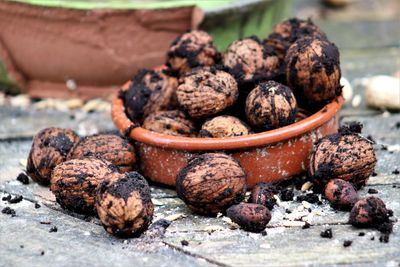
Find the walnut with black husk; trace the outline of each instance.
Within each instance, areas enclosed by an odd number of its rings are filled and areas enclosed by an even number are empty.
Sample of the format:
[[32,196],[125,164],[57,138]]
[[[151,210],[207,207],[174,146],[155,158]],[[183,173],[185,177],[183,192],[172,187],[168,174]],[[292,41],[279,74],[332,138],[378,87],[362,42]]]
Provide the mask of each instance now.
[[311,20],[303,20],[296,18],[291,18],[275,25],[272,32],[265,41],[265,43],[272,47],[276,52],[280,60],[284,60],[287,51],[292,44],[299,39],[308,36],[315,38],[326,38],[325,32],[324,34],[319,27],[314,24]]
[[226,52],[223,57],[223,65],[229,68],[229,72],[235,77],[240,84],[251,81],[255,82],[273,77],[279,72],[279,60],[273,49],[267,46],[264,46],[257,37],[251,37],[235,41],[229,45]]
[[152,131],[169,135],[178,136],[184,136],[188,137],[195,136],[196,130],[195,123],[188,118],[185,113],[179,110],[173,110],[169,111],[159,111],[147,116],[142,125],[143,128]]
[[264,206],[259,204],[249,203],[243,203],[231,206],[226,212],[228,217],[234,222],[238,224],[241,228],[247,231],[254,232],[259,232],[263,231],[268,223],[271,219],[271,214],[269,210]]
[[331,179],[327,184],[324,191],[325,196],[334,208],[345,210],[350,210],[358,200],[358,196],[357,192],[354,187],[350,182],[345,181],[341,179]]
[[362,125],[357,124],[353,124],[348,127],[344,126],[340,129],[338,133],[330,135],[320,139],[314,147],[310,160],[309,171],[310,175],[314,177],[315,182],[323,186],[331,179],[341,179],[350,182],[358,188],[364,186],[367,180],[374,170],[376,163],[376,159],[373,147],[371,141],[360,135]]
[[215,138],[230,137],[247,135],[251,133],[251,129],[244,122],[237,118],[232,116],[222,115],[223,116],[218,116],[207,121],[203,124],[201,129],[199,133],[201,137],[211,137]]
[[214,215],[220,212],[224,212],[226,208],[234,204],[241,202],[244,198],[246,190],[246,174],[237,161],[228,155],[220,153],[207,153],[198,156],[189,161],[188,165],[178,173],[176,181],[176,188],[178,195],[190,209],[197,213],[207,215]]
[[237,83],[233,77],[228,73],[220,70],[216,70],[213,68],[207,69],[198,69],[186,75],[183,79],[183,83],[178,88],[176,93],[179,103],[188,113],[192,118],[203,118],[212,116],[221,112],[234,104],[238,97],[238,88]]
[[108,161],[115,165],[119,168],[120,172],[126,172],[135,169],[136,161],[136,157],[134,147],[130,144],[128,139],[118,135],[112,134],[99,134],[95,135],[88,136],[81,140],[71,153],[69,159],[77,159],[85,157],[93,157],[103,159]]
[[274,81],[270,81],[259,84],[256,88],[251,91],[246,100],[246,106],[245,110],[247,119],[250,124],[258,129],[269,130],[288,125],[295,122],[297,111],[297,102],[290,88]]
[[354,226],[362,228],[367,227],[372,227],[376,228],[382,232],[386,232],[388,235],[392,230],[392,223],[389,218],[393,215],[393,211],[389,210],[381,199],[373,196],[368,197],[360,200],[355,204],[350,213],[349,222]]
[[255,185],[252,190],[251,193],[250,197],[249,202],[262,205],[266,207],[271,211],[276,203],[276,200],[274,196],[278,193],[277,189],[272,184],[263,182],[260,182]]
[[73,131],[69,129],[51,127],[41,130],[33,139],[32,145],[27,162],[27,174],[36,182],[46,185],[50,183],[51,173],[56,166],[66,160],[68,155],[80,140],[79,136]]
[[167,53],[167,66],[172,70],[180,75],[184,75],[185,73],[189,72],[194,68],[204,66],[211,66],[217,63],[220,59],[220,55],[217,49],[213,44],[213,38],[206,32],[197,30],[193,30],[178,37],[173,41]]
[[125,109],[128,116],[131,120],[140,122],[151,113],[161,110],[166,110],[173,109],[177,106],[176,93],[176,89],[178,85],[178,82],[176,78],[168,76],[161,71],[141,69],[132,80],[132,82],[127,91],[121,91],[121,96],[124,101]]
[[86,158],[82,159],[74,159],[66,161],[58,165],[52,172],[50,189],[56,197],[56,201],[64,208],[79,213],[86,214],[90,214],[94,213],[94,204],[97,186],[107,177],[111,175],[118,174],[118,168],[109,162],[100,159],[92,158]]
[[290,47],[285,58],[286,66],[286,77],[288,85],[292,89],[298,100],[308,110],[315,110],[341,94],[342,91],[340,83],[341,74],[339,54],[338,48],[332,43],[325,39],[321,39],[309,37],[305,37],[298,40]]
[[99,185],[96,200],[96,207],[98,215],[106,231],[109,233],[119,237],[135,237],[139,235],[148,228],[153,218],[154,206],[151,200],[151,194],[149,185],[142,175],[136,172],[127,172],[129,173],[115,175],[105,180]]

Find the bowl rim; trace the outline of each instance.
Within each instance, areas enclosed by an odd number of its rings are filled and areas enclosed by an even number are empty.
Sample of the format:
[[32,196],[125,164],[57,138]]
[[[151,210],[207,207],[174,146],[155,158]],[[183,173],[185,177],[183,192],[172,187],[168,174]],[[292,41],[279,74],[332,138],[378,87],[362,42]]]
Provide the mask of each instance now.
[[[187,137],[174,136],[150,131],[136,125],[126,115],[123,101],[118,93],[114,98],[112,102],[112,119],[117,128],[125,134],[136,141],[149,145],[170,149],[190,151],[204,151],[227,150],[237,150],[258,147],[285,141],[309,132],[321,126],[333,118],[339,111],[343,104],[343,97],[339,96],[326,105],[320,110],[306,118],[287,126],[272,130],[243,136],[220,138],[209,138]],[[122,90],[127,90],[131,82],[129,81],[122,86]]]

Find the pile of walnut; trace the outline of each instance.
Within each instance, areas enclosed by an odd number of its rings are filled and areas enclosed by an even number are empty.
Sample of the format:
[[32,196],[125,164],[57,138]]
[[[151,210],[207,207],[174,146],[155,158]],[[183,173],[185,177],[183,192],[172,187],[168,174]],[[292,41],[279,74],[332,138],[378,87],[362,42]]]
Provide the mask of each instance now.
[[318,110],[341,94],[339,52],[336,46],[328,40],[325,34],[309,20],[305,21],[294,18],[277,24],[267,39],[261,40],[254,36],[233,41],[224,53],[219,52],[213,44],[213,39],[208,33],[194,30],[181,35],[170,45],[164,67],[153,70],[142,69],[133,78],[129,87],[121,91],[120,97],[124,102],[126,114],[134,123],[148,130],[168,135],[188,137],[200,137],[219,138],[241,136],[282,127],[295,123],[299,108],[313,112]]
[[[170,135],[219,138],[247,135],[257,131],[275,129],[295,122],[298,104],[308,110],[314,111],[341,94],[339,56],[337,47],[328,41],[325,34],[310,21],[291,19],[277,25],[267,39],[262,41],[254,37],[247,38],[233,42],[224,54],[220,54],[212,43],[212,39],[206,32],[194,31],[183,34],[172,43],[167,54],[166,68],[162,70],[142,70],[134,77],[129,88],[120,92],[120,97],[124,100],[126,113],[130,119],[148,130]],[[49,184],[59,204],[64,208],[83,214],[97,214],[107,232],[120,237],[138,236],[147,229],[152,221],[154,209],[148,183],[137,171],[136,165],[137,159],[134,148],[127,139],[117,134],[102,134],[81,138],[70,129],[48,128],[38,133],[34,138],[28,161],[27,172],[33,180],[45,185]],[[176,188],[178,195],[193,212],[211,217],[223,212],[246,231],[262,232],[271,219],[271,211],[276,203],[277,188],[273,184],[259,183],[252,188],[251,196],[246,203],[247,174],[234,158],[224,153],[207,153],[194,156],[176,177]],[[361,125],[353,124],[341,128],[338,133],[320,139],[316,144],[310,157],[309,174],[316,190],[320,189],[334,208],[351,211],[349,221],[355,227],[375,227],[387,233],[392,231],[389,217],[393,214],[378,197],[359,199],[356,189],[363,187],[375,168],[376,160],[371,142],[360,135]]]

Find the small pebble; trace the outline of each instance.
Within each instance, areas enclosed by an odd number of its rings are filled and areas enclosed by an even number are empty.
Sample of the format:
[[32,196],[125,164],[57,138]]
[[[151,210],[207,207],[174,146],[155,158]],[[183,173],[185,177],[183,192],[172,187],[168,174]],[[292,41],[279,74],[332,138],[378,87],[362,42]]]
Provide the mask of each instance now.
[[303,192],[304,192],[310,189],[313,185],[314,184],[309,181],[308,181],[302,185],[301,190]]
[[330,238],[330,240],[333,236],[332,229],[330,228],[328,229],[327,229],[321,232],[320,235],[322,238]]
[[344,247],[348,247],[351,246],[352,242],[351,240],[345,240],[343,244]]
[[29,184],[29,177],[24,173],[20,173],[17,177],[16,179],[23,184]]
[[351,103],[352,103],[352,107],[356,108],[360,106],[362,101],[362,99],[361,95],[358,94],[354,96]]

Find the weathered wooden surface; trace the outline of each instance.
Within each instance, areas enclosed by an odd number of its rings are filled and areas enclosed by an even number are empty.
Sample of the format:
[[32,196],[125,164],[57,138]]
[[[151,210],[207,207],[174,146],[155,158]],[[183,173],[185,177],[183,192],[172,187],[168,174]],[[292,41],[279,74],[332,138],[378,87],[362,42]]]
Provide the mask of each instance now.
[[[24,110],[0,104],[0,211],[7,206],[15,210],[16,217],[0,213],[0,266],[75,266],[79,265],[102,266],[300,266],[307,265],[400,266],[400,222],[395,224],[389,243],[381,243],[379,239],[380,233],[370,229],[355,229],[347,223],[348,213],[334,211],[324,200],[321,206],[313,205],[305,216],[312,226],[308,229],[301,229],[301,222],[297,222],[298,226],[286,219],[285,209],[295,210],[301,208],[302,204],[295,201],[284,202],[273,210],[273,218],[266,231],[268,235],[254,234],[235,229],[222,218],[208,218],[192,214],[172,189],[152,185],[152,194],[155,207],[155,220],[163,218],[173,220],[163,238],[143,238],[126,240],[114,238],[105,232],[97,218],[83,216],[62,210],[47,187],[40,186],[32,182],[28,185],[24,185],[14,179],[24,169],[23,165],[30,148],[32,136],[43,127],[54,126],[71,127],[82,135],[115,129],[108,114],[102,113],[47,111],[36,111],[31,108]],[[400,70],[399,21],[398,1],[360,1],[344,10],[327,10],[320,6],[316,0],[295,1],[293,14],[298,15],[318,14],[316,20],[341,49],[343,75],[353,83],[355,94],[364,95],[360,82],[365,76],[380,74],[391,75]],[[376,169],[377,176],[371,177],[366,188],[361,191],[360,195],[367,195],[370,188],[378,189],[378,194],[394,212],[395,219],[400,217],[400,175],[393,172],[400,169],[400,114],[368,109],[363,102],[357,107],[347,104],[342,113],[342,122],[361,121],[364,125],[364,135],[371,135],[376,142],[375,148],[378,161]],[[1,198],[9,194],[23,196],[25,200],[16,204],[9,204]],[[320,238],[320,232],[327,228],[333,228],[333,239]],[[350,247],[343,247],[343,240],[354,241]],[[58,232],[48,232],[52,226],[57,226]],[[183,246],[181,240],[188,240],[189,246]],[[41,204],[41,208],[35,209],[35,203]],[[366,236],[358,236],[361,231]]]

